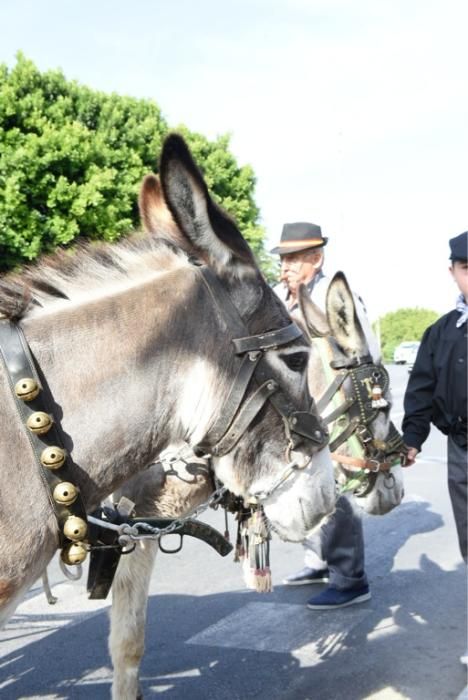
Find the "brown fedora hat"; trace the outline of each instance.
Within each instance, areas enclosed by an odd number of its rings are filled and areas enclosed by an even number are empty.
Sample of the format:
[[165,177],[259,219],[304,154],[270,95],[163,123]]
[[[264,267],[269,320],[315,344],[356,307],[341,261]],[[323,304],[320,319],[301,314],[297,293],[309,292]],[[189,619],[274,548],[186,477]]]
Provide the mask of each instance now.
[[284,224],[279,245],[270,251],[273,254],[284,255],[301,251],[325,246],[329,239],[322,236],[321,228],[317,225],[305,222]]

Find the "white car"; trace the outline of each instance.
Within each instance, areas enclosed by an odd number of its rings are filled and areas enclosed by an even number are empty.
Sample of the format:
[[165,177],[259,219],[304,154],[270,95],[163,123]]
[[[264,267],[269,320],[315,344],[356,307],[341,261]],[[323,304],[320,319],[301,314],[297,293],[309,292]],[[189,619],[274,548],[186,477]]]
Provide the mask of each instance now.
[[400,343],[395,349],[394,352],[394,364],[408,364],[413,365],[420,345],[420,341],[408,341]]

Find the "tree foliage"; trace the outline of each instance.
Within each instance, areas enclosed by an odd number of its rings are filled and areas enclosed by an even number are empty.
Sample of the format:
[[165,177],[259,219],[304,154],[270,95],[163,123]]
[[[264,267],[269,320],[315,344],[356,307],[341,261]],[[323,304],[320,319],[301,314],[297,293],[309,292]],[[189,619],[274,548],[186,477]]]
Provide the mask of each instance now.
[[[147,171],[155,170],[163,139],[170,129],[157,104],[152,101],[99,92],[66,79],[60,70],[40,72],[30,60],[18,53],[16,65],[11,70],[0,64],[0,271],[34,259],[41,253],[72,242],[79,236],[95,239],[114,240],[138,226],[137,195],[141,179]],[[251,166],[239,166],[229,149],[229,136],[223,135],[212,141],[181,126],[176,129],[183,134],[203,172],[213,196],[235,219],[260,261],[269,266],[263,243],[264,232],[258,224],[259,212],[254,200],[255,177]]]
[[436,321],[439,316],[435,311],[418,307],[414,308],[405,308],[392,312],[388,313],[379,320],[382,351],[383,356],[386,361],[391,361],[393,358],[393,353],[396,346],[405,341],[419,341],[427,327]]

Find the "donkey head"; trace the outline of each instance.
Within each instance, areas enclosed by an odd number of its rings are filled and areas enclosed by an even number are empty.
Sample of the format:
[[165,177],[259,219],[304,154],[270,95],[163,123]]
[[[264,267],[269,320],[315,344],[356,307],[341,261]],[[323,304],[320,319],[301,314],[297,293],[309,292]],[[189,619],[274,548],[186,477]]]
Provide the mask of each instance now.
[[[203,313],[196,321],[203,335],[203,348],[199,345],[197,363],[203,362],[203,371],[196,375],[187,371],[183,399],[179,404],[180,437],[196,450],[212,454],[214,469],[219,479],[234,493],[248,499],[261,492],[267,516],[280,534],[289,539],[300,540],[334,507],[334,483],[325,434],[316,414],[310,414],[311,400],[307,386],[308,342],[293,324],[286,310],[262,277],[249,247],[234,222],[211,198],[204,180],[183,140],[178,135],[170,135],[164,144],[160,164],[160,184],[153,174],[145,178],[140,196],[140,212],[145,227],[152,232],[157,230],[196,260],[194,268],[198,285],[196,294],[205,294]],[[295,465],[301,468],[292,474]]]
[[[327,293],[325,314],[311,299],[304,284],[299,290],[299,306],[305,330],[312,344],[308,372],[308,382],[311,393],[319,399],[337,378],[338,370],[349,375],[329,398],[326,406],[319,401],[322,414],[330,414],[348,401],[356,400],[332,423],[330,444],[334,452],[359,457],[374,457],[383,461],[389,457],[394,462],[400,446],[399,436],[390,419],[391,397],[388,375],[382,364],[379,348],[361,304],[354,296],[343,273],[337,272],[331,282]],[[400,502],[403,495],[403,485],[401,467],[393,466],[390,477],[380,472],[371,491],[365,488],[359,504],[369,513],[380,514],[388,511]],[[344,434],[352,419],[358,424],[348,440],[341,442],[339,436]],[[344,481],[351,474],[347,473],[345,464],[337,480]]]

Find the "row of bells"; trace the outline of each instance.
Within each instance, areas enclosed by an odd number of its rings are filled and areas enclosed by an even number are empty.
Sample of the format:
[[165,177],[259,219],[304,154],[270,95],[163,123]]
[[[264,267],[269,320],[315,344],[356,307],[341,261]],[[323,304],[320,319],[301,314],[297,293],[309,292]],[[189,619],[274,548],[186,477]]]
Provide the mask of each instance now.
[[[62,560],[69,565],[82,563],[88,554],[83,540],[87,537],[88,526],[85,520],[77,516],[72,515],[67,518],[63,527],[63,535],[72,542],[63,548],[61,555]],[[51,470],[57,470],[64,465],[66,458],[65,450],[57,446],[48,446],[41,452],[40,459],[42,466]],[[46,434],[51,428],[53,424],[53,417],[43,411],[38,411],[31,414],[26,421],[27,428],[36,435]],[[69,482],[61,482],[54,488],[53,498],[58,505],[68,506],[72,505],[78,497],[79,491],[75,485]],[[37,397],[40,391],[40,387],[37,381],[31,378],[25,378],[18,381],[15,386],[15,393],[18,398],[26,402],[31,401]]]

